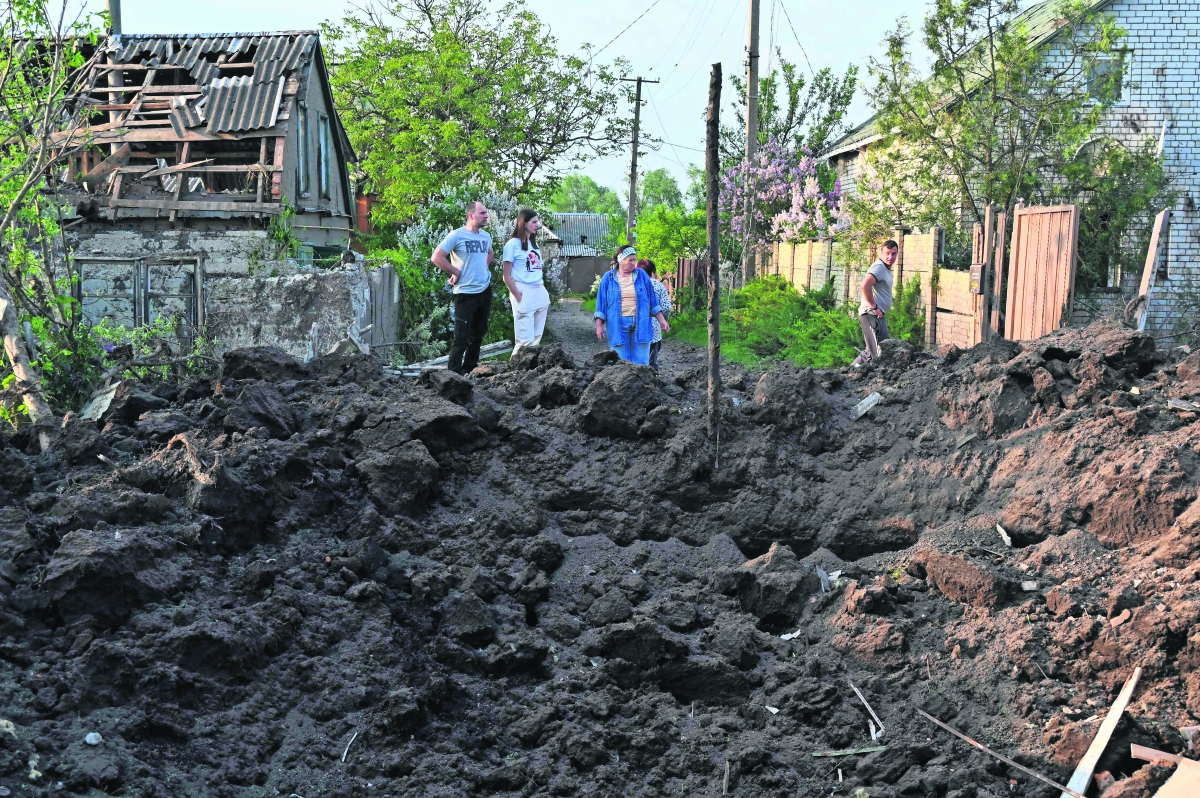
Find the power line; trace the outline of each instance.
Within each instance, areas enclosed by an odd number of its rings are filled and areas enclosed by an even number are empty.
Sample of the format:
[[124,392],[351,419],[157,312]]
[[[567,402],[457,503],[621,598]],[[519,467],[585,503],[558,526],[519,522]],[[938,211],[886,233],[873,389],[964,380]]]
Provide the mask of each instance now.
[[685,59],[690,52],[695,43],[702,28],[707,22],[715,8],[716,0],[712,0],[704,4],[701,14],[697,18],[696,24],[693,29],[690,40],[673,65],[671,70],[664,78],[665,81],[672,76],[678,67]]
[[[731,13],[717,38],[717,40],[701,61],[702,65],[717,47],[722,43],[722,38],[729,25],[732,20],[734,15],[739,9],[738,5],[734,3]],[[700,68],[683,84],[679,90],[663,101],[672,99],[686,89],[690,84],[701,72],[703,67]]]
[[668,47],[664,49],[662,54],[657,62],[647,71],[651,72],[661,64],[667,57],[670,51],[679,40],[681,36],[685,36],[686,27],[697,8],[704,8],[698,4],[692,3],[687,16],[681,25]]
[[780,6],[783,10],[786,18],[796,40],[797,44],[805,58],[811,74],[815,77],[815,73],[808,58],[807,54],[800,41],[787,11],[785,3],[781,2]]
[[591,55],[587,63],[589,63],[597,57],[602,52],[619,38],[658,4],[662,0],[656,0],[640,15],[636,18],[624,29],[611,40],[601,48]]

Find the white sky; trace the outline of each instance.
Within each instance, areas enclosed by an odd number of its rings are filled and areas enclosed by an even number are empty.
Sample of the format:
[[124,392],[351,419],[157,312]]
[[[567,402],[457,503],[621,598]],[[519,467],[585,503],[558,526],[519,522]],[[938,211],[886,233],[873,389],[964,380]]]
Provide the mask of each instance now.
[[[645,86],[642,129],[665,140],[662,148],[639,159],[639,171],[665,166],[674,173],[682,188],[686,188],[685,164],[703,164],[704,115],[710,64],[721,61],[725,75],[743,72],[748,25],[748,0],[526,0],[528,5],[551,29],[565,52],[586,43],[604,46],[649,7],[650,11],[600,54],[601,61],[620,56],[630,61],[634,74],[663,80],[661,84]],[[851,63],[860,65],[860,81],[865,79],[868,56],[881,54],[881,40],[902,14],[918,28],[929,0],[761,0],[761,72],[766,74],[769,43],[774,42],[785,58],[809,70],[797,41],[797,35],[814,70],[827,66],[840,73]],[[123,26],[126,33],[208,33],[316,28],[321,21],[339,17],[355,3],[338,0],[211,0],[193,3],[164,0],[123,0]],[[623,196],[629,158],[627,153],[591,163],[582,170]],[[870,114],[861,92],[852,105],[851,124],[860,123]],[[104,0],[84,0],[90,10],[105,9]],[[725,116],[732,91],[727,82],[723,90]],[[795,36],[784,14],[784,8],[794,25]]]

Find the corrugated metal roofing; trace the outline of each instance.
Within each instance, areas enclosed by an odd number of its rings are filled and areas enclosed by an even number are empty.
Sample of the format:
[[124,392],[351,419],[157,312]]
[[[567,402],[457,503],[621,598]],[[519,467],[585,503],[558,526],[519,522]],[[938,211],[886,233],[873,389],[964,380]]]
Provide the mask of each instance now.
[[[1025,27],[1028,41],[1034,48],[1038,48],[1052,40],[1067,21],[1058,14],[1062,4],[1057,0],[1046,0],[1021,12],[1011,24]],[[883,136],[876,123],[877,116],[873,116],[865,122],[850,131],[837,141],[831,144],[822,155],[828,157],[839,154],[879,139]],[[1095,11],[1112,2],[1112,0],[1095,0],[1084,10],[1088,12]],[[963,58],[971,58],[974,50],[966,52]]]
[[276,121],[283,89],[283,80],[277,80],[271,83],[257,83],[252,76],[213,79],[209,86],[206,113],[208,123],[207,129],[210,133],[233,132],[272,127]]
[[[143,34],[114,37],[112,44],[114,60],[120,63],[153,65],[186,69],[205,95],[203,105],[174,103],[168,117],[177,133],[207,122],[208,132],[237,132],[272,127],[277,121],[286,81],[313,57],[319,34],[313,31],[293,31],[284,33],[243,33],[204,35],[186,34],[167,36]],[[216,62],[224,55],[227,63],[237,63],[253,70],[253,75],[224,75]],[[244,55],[253,51],[247,61]]]
[[583,213],[558,213],[549,215],[552,221],[550,226],[555,234],[562,242],[563,254],[569,256],[592,256],[605,253],[600,249],[608,235],[609,227],[609,218],[606,214]]

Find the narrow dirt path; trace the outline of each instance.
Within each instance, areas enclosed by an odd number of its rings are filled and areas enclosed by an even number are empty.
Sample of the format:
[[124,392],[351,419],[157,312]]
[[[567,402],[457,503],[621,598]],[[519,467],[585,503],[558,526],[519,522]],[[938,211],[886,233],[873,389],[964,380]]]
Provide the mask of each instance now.
[[[555,338],[577,363],[587,362],[596,353],[608,349],[607,342],[597,341],[592,315],[584,310],[580,299],[567,298],[562,300],[557,308],[551,308],[546,325]],[[664,343],[659,359],[662,377],[668,380],[705,362],[706,351],[698,347],[668,338]]]

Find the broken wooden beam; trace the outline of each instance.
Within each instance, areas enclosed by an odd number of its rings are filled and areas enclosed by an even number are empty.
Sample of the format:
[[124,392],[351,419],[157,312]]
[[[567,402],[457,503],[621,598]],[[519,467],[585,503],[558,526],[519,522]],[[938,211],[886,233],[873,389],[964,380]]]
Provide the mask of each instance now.
[[1091,779],[1094,769],[1108,744],[1113,733],[1132,697],[1141,674],[1141,667],[1136,667],[1121,691],[1080,763],[1063,791],[1063,795],[1075,795],[1086,790]]
[[917,709],[918,713],[935,724],[963,740],[969,744],[1032,777],[1062,791],[1073,798],[1087,798],[1081,791],[1060,784],[1026,767],[1003,755],[995,752],[948,725],[930,715],[922,710]]
[[1165,752],[1136,744],[1131,744],[1131,754],[1132,758],[1150,762],[1157,761],[1169,761],[1174,763],[1178,763],[1183,759],[1182,755]]
[[205,211],[279,214],[282,208],[282,204],[270,202],[239,201],[235,202],[173,200],[169,199],[153,200],[122,200],[110,200],[109,206],[123,208],[143,208],[170,211]]

